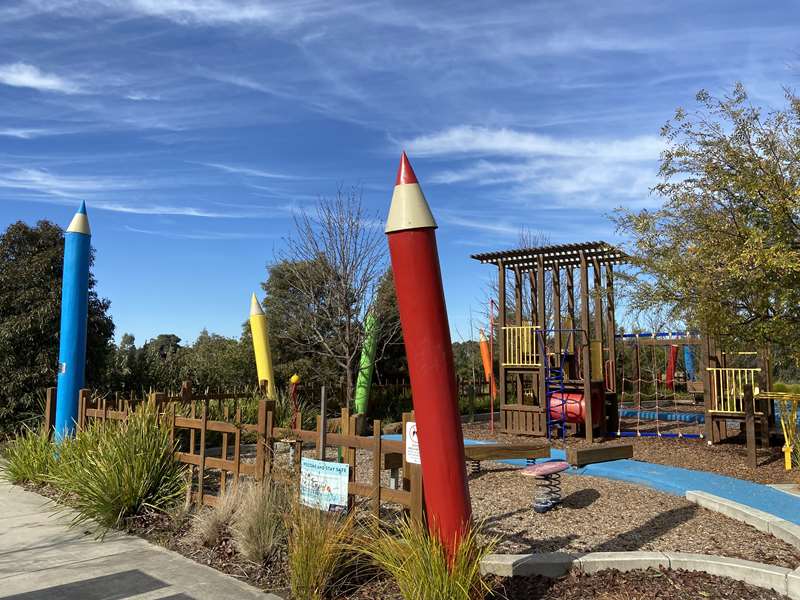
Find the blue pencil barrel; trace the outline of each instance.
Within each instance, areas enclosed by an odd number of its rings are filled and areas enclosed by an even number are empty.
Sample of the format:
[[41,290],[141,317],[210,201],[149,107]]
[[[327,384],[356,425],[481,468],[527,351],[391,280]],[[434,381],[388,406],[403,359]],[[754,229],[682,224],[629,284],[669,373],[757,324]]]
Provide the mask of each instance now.
[[59,354],[55,424],[55,437],[57,441],[74,434],[78,411],[78,397],[80,389],[84,386],[88,313],[88,290],[90,247],[91,236],[85,210],[83,203],[66,232],[65,237]]

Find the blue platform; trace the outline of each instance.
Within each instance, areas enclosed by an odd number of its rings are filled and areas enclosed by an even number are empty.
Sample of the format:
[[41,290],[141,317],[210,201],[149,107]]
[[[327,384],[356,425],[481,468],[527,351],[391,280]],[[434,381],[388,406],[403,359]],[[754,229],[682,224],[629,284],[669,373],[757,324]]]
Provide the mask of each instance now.
[[[708,472],[626,459],[594,464],[578,469],[569,469],[567,473],[598,477],[638,484],[667,493],[684,497],[687,491],[700,491],[715,495],[771,514],[800,526],[800,498],[765,485]],[[524,459],[509,459],[496,461],[522,468],[528,464]],[[552,449],[550,460],[565,460],[565,454],[563,450]],[[465,445],[487,444],[492,442],[465,439]],[[383,436],[387,439],[400,440],[401,436],[396,434]]]

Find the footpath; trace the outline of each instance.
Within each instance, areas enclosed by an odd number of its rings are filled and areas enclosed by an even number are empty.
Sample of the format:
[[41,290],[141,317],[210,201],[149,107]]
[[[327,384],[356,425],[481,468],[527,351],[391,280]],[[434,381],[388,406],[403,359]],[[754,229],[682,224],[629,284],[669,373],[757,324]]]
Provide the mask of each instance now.
[[51,501],[16,486],[0,481],[0,598],[19,600],[142,600],[281,600],[278,596],[267,594],[238,580],[139,538],[112,531],[101,541],[85,528],[70,528],[69,522],[73,515],[68,512],[55,515]]

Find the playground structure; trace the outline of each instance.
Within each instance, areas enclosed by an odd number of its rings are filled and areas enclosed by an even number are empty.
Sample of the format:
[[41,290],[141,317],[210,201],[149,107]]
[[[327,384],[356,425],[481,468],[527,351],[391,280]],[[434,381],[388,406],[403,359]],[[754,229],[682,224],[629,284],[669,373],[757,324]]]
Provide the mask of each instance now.
[[[625,262],[625,254],[603,241],[475,254],[471,258],[498,268],[498,363],[497,394],[502,432],[547,437],[577,433],[589,441],[605,437],[695,438],[718,444],[730,436],[728,428],[738,422],[740,431],[745,431],[749,449],[758,440],[766,447],[771,433],[786,433],[777,427],[775,398],[769,394],[771,381],[768,352],[723,352],[715,338],[692,331],[616,334],[613,265]],[[513,300],[509,311],[508,286],[513,289]],[[482,344],[484,370],[489,362]],[[753,428],[746,427],[751,407]],[[748,390],[753,399],[746,407],[745,396]]]
[[[554,431],[565,437],[568,431],[581,433],[589,442],[616,429],[615,332],[613,281],[613,265],[624,262],[625,256],[621,251],[602,241],[475,254],[472,258],[484,264],[494,264],[498,270],[498,307],[499,376],[497,381],[501,428],[508,433],[550,437]],[[507,277],[510,273],[513,278],[514,310],[512,323],[508,322]],[[530,309],[527,316],[523,306],[527,281],[529,287]],[[562,307],[562,281],[567,305]],[[576,266],[579,280],[577,297],[575,275]],[[509,402],[508,393],[512,387],[514,401]],[[552,296],[548,302],[548,285]],[[590,292],[590,277],[594,285]]]

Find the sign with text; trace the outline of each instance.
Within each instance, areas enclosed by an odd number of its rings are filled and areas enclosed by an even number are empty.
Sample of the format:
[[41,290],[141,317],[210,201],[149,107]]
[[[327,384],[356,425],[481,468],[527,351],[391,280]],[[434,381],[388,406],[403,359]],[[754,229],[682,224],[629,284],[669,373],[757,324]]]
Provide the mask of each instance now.
[[300,494],[301,503],[307,506],[320,509],[320,510],[337,512],[346,510],[348,501],[349,464],[343,464],[312,459],[304,457],[301,460]]
[[405,459],[408,463],[421,464],[419,445],[417,434],[417,427],[415,422],[410,421],[406,423],[405,441],[406,439],[405,450]]

